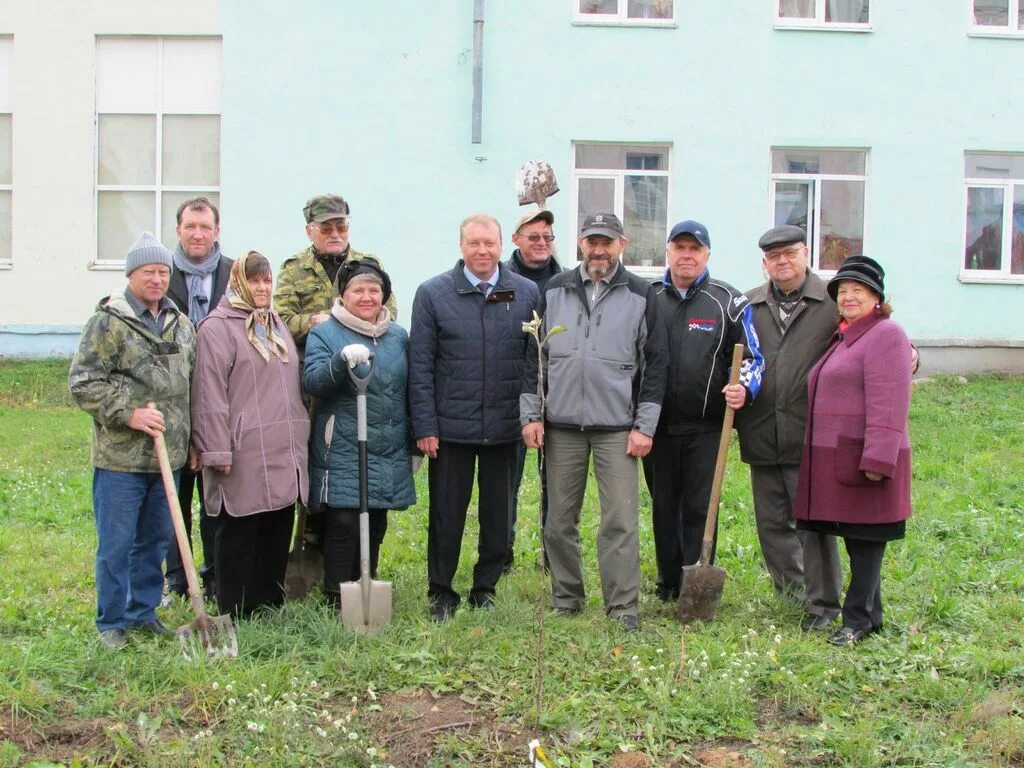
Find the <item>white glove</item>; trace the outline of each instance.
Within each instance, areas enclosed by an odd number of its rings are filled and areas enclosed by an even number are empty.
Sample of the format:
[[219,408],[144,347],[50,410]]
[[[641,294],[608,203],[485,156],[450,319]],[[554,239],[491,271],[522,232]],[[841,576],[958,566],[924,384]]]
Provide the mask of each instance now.
[[353,369],[359,365],[367,363],[370,357],[370,351],[365,345],[359,344],[351,344],[344,347],[341,351],[341,355],[342,359],[347,361],[349,367]]

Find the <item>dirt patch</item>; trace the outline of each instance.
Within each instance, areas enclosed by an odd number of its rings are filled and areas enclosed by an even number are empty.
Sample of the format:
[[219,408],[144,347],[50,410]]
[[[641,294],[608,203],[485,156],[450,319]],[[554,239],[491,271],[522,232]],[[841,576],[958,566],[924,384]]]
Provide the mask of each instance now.
[[619,752],[614,754],[609,763],[609,768],[653,768],[653,761],[645,754],[637,752]]
[[749,768],[752,764],[743,752],[731,747],[715,747],[710,749],[697,753],[696,758],[700,765],[709,768]]
[[997,691],[992,693],[987,697],[973,706],[970,713],[969,720],[973,725],[982,726],[988,725],[997,720],[1011,714],[1020,713],[1020,708],[1018,703],[1009,691]]
[[105,730],[113,724],[100,720],[78,720],[65,718],[42,727],[25,717],[16,718],[10,709],[2,709],[0,713],[0,738],[11,741],[21,749],[27,759],[46,759],[57,762],[68,762],[79,755],[113,751],[113,746]]
[[818,724],[819,720],[817,714],[800,708],[786,707],[775,699],[759,698],[757,702],[757,711],[756,720],[760,731],[774,732],[780,724],[795,724],[803,726],[812,726]]
[[426,689],[385,695],[380,697],[381,711],[366,719],[376,737],[388,750],[387,762],[399,768],[418,768],[428,763],[435,752],[440,741],[459,735],[471,736],[486,749],[486,758],[476,764],[483,765],[504,765],[525,762],[528,739],[512,727],[497,720],[487,706],[454,694],[434,695]]

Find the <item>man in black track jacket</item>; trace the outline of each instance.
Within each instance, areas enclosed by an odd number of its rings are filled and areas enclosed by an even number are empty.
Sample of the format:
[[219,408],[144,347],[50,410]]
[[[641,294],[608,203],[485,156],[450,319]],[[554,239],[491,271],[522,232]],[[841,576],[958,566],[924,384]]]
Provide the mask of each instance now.
[[[707,268],[710,251],[710,236],[703,224],[690,220],[681,222],[672,229],[667,246],[667,268],[662,283],[657,286],[658,316],[666,334],[669,358],[665,395],[652,453],[644,464],[652,490],[653,525],[658,572],[657,595],[666,602],[678,598],[682,566],[698,561],[726,404],[737,410],[757,396],[764,367],[747,297],[729,284],[711,278]],[[739,385],[727,386],[732,350],[737,342],[745,347]]]

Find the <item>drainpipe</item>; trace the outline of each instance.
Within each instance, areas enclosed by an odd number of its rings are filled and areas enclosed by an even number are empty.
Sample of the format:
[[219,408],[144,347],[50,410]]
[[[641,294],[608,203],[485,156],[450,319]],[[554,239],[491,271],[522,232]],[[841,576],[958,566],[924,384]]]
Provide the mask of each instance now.
[[482,143],[481,115],[482,111],[482,61],[484,10],[484,0],[474,0],[474,30],[473,53],[473,92],[472,115],[472,144],[478,144]]

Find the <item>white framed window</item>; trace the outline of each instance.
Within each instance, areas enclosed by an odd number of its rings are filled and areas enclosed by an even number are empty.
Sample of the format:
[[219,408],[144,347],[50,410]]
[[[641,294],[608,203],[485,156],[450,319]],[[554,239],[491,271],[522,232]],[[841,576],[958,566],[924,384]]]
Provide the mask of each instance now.
[[152,231],[172,250],[175,243],[176,209],[187,198],[203,194],[219,206],[220,176],[221,46],[220,38],[97,37],[96,78],[96,268],[119,268],[128,247],[143,230]]
[[771,225],[793,224],[804,228],[808,233],[807,241],[810,247],[810,266],[817,271],[830,272],[836,270],[845,257],[865,253],[866,212],[867,149],[772,148],[771,153],[771,188],[770,193]]
[[970,30],[972,34],[1001,36],[1024,37],[1024,0],[970,0]]
[[622,262],[634,271],[652,277],[661,275],[664,271],[666,238],[668,233],[669,183],[671,144],[639,144],[574,142],[572,197],[571,205],[576,214],[573,242],[587,214],[613,211],[621,220],[629,243]]
[[1024,154],[1004,154],[980,152],[965,152],[964,234],[960,280],[972,282],[1024,282]]
[[571,0],[574,12],[574,21],[578,23],[594,24],[657,26],[675,26],[675,0]]
[[13,38],[9,37],[0,37],[0,269],[8,269],[13,266],[12,251],[13,156],[13,130],[12,81]]
[[820,29],[847,31],[870,31],[870,0],[772,0],[775,6],[777,28]]

